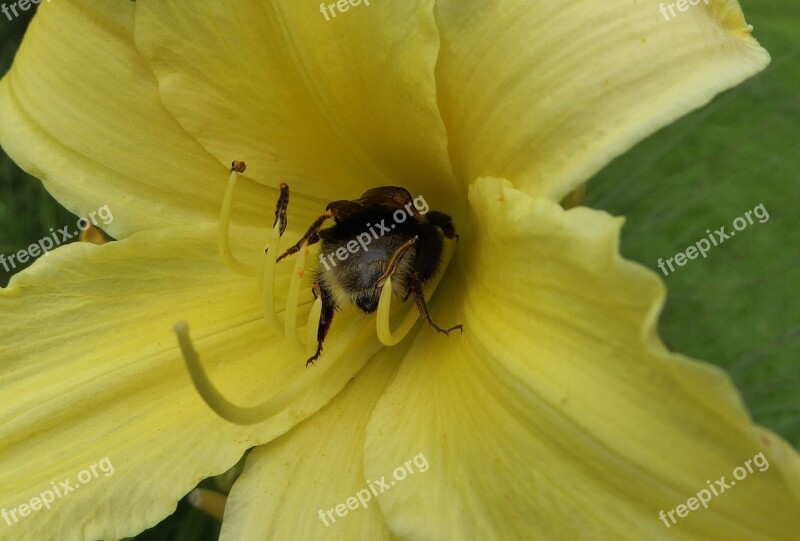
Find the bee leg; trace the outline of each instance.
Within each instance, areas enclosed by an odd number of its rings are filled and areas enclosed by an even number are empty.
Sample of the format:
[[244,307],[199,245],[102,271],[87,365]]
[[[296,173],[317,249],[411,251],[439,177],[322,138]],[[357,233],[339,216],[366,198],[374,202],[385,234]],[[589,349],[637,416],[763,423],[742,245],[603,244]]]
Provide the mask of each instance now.
[[396,271],[405,254],[417,241],[419,237],[415,235],[415,237],[406,242],[396,249],[389,261],[386,271],[380,276],[375,285],[376,288],[381,288],[385,283]]
[[285,258],[298,252],[307,240],[312,241],[311,244],[318,241],[319,239],[318,235],[319,231],[326,220],[333,217],[331,212],[328,211],[316,219],[312,224],[307,231],[296,244],[290,247],[281,255],[277,258],[276,262],[278,262]]
[[423,292],[423,285],[416,275],[412,279],[412,284],[411,286],[419,312],[428,323],[431,326],[439,332],[447,335],[451,332],[457,329],[463,334],[463,328],[461,324],[456,325],[446,330],[442,328],[432,321]]
[[312,290],[315,296],[319,293],[322,299],[322,309],[317,332],[317,348],[315,354],[306,361],[306,367],[315,362],[321,355],[323,347],[323,343],[331,326],[335,311],[336,305],[331,295],[321,291],[318,283],[315,283]]
[[455,227],[450,216],[444,213],[437,211],[431,211],[426,214],[427,221],[432,225],[441,229],[446,238],[451,239],[456,239],[458,242],[459,236],[455,231]]

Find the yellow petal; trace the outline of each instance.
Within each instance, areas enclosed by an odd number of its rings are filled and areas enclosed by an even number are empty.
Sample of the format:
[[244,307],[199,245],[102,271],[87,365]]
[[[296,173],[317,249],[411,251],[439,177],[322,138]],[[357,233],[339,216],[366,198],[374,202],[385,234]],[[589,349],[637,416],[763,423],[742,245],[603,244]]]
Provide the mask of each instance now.
[[[394,534],[415,539],[703,539],[748,540],[795,539],[800,523],[797,513],[800,479],[798,455],[785,442],[753,425],[727,375],[717,368],[667,352],[656,334],[656,322],[664,297],[663,286],[655,274],[618,256],[619,220],[583,207],[567,211],[545,199],[535,200],[497,179],[481,179],[469,192],[478,236],[465,242],[439,290],[433,316],[444,321],[458,321],[464,324],[464,335],[448,337],[421,331],[369,420],[364,469],[368,479],[416,453],[427,455],[431,471],[408,480],[410,492],[388,492],[379,501]],[[709,502],[709,508],[693,511],[667,528],[658,516],[675,508],[724,475],[731,482],[733,470],[749,461],[754,472]],[[751,460],[760,452],[769,464],[762,473]]]
[[211,0],[189,3],[142,0],[137,2],[136,41],[159,78],[162,100],[183,126],[223,163],[233,153],[245,160],[253,177],[272,186],[283,180],[301,192],[332,201],[377,185],[403,185],[416,194],[438,191],[451,180],[445,131],[437,109],[434,69],[438,51],[438,35],[433,15],[433,0],[379,1],[365,2],[327,20],[314,4],[278,0],[238,3],[234,6]]
[[277,416],[261,424],[241,428],[217,417],[197,394],[184,367],[171,327],[177,320],[188,320],[202,361],[217,386],[243,406],[257,403],[279,391],[290,381],[306,373],[304,351],[290,347],[285,339],[271,336],[263,316],[257,281],[235,276],[219,264],[213,226],[135,235],[127,239],[99,246],[78,242],[56,250],[13,278],[8,288],[0,290],[0,389],[3,407],[0,416],[0,509],[16,509],[49,488],[52,480],[76,479],[80,472],[107,456],[116,471],[111,476],[98,478],[55,502],[50,511],[40,511],[2,530],[18,539],[116,539],[143,531],[173,511],[177,501],[203,478],[222,473],[238,461],[246,449],[274,439],[324,405],[339,392],[378,347],[373,328],[365,320],[363,335],[350,345],[336,339],[342,327],[334,326],[321,362],[336,363],[329,377]]
[[503,176],[531,195],[558,201],[614,158],[656,130],[711,100],[713,96],[764,69],[770,58],[752,38],[736,0],[712,0],[708,6],[702,1],[668,22],[659,12],[659,4],[675,4],[653,0],[563,0],[500,0],[487,3],[441,0],[436,11],[442,38],[442,51],[437,70],[441,111],[447,127],[455,174],[468,183],[483,175]]
[[[372,410],[388,381],[394,373],[402,356],[402,347],[383,350],[324,408],[277,440],[253,450],[248,456],[244,472],[234,485],[228,499],[221,537],[222,541],[297,539],[387,540],[392,538],[378,506],[380,484],[373,483],[381,477],[368,480],[364,478],[362,458],[366,426]],[[392,470],[380,474],[385,476]]]
[[[46,189],[71,211],[81,217],[107,204],[115,217],[105,230],[118,239],[143,229],[216,221],[226,185],[227,169],[212,157],[175,121],[159,100],[156,79],[133,45],[133,3],[126,0],[61,0],[42,5],[28,30],[12,68],[0,84],[0,145],[22,168],[44,181]],[[277,193],[251,182],[242,184],[234,219],[267,225]],[[228,162],[241,156],[227,156]]]

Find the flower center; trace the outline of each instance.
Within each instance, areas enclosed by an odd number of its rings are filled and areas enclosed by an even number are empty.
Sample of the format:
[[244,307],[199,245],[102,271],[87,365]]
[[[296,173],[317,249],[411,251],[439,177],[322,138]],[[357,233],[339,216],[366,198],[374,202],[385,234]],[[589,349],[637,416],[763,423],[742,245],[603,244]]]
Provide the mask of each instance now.
[[[281,184],[281,191],[276,208],[274,223],[260,266],[250,265],[238,260],[232,252],[229,242],[229,227],[233,201],[238,177],[246,168],[244,162],[234,161],[231,166],[228,186],[224,196],[218,226],[218,246],[221,259],[228,268],[237,274],[255,278],[260,275],[265,321],[276,335],[283,335],[300,349],[305,348],[306,355],[312,355],[317,350],[318,330],[323,308],[322,298],[315,283],[315,300],[310,310],[304,341],[298,336],[297,319],[301,286],[308,252],[307,238],[300,244],[291,277],[282,324],[278,317],[274,293],[277,262],[281,259],[279,245],[287,226],[286,208],[290,197],[287,184]],[[187,368],[200,395],[214,411],[227,420],[245,425],[258,423],[277,415],[299,396],[314,387],[328,372],[334,363],[324,363],[318,370],[306,371],[300,378],[295,378],[288,388],[253,407],[242,407],[232,403],[219,392],[206,373],[193,346],[186,322],[179,322],[174,328]],[[390,321],[393,290],[391,270],[388,270],[377,286],[381,288],[376,318],[376,329],[379,340],[386,346],[396,345],[411,331],[420,315],[412,305],[396,331],[392,332]],[[446,246],[444,250],[442,268],[424,287],[428,294],[437,287],[453,253],[452,247]],[[358,321],[354,321],[339,339],[352,340],[359,330]]]

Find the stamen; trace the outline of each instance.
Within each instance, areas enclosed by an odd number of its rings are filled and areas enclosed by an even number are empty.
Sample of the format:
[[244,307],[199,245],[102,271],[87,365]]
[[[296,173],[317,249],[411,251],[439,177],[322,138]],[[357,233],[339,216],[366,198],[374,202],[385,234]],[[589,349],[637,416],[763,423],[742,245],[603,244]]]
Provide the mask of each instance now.
[[282,225],[279,219],[275,224],[271,233],[265,253],[265,260],[263,268],[263,280],[262,287],[264,314],[266,322],[276,337],[284,333],[284,329],[279,320],[275,309],[274,290],[275,273],[277,264],[276,260]]
[[[419,317],[419,312],[414,306],[410,307],[396,332],[392,332],[390,322],[391,317],[392,283],[390,275],[383,286],[379,300],[376,319],[376,329],[378,337],[381,343],[387,346],[393,346],[403,340],[411,330]],[[454,246],[445,246],[444,260],[440,270],[431,282],[426,285],[425,292],[432,293],[436,288],[445,273],[454,252]]]
[[308,248],[304,247],[297,256],[292,274],[285,310],[285,319],[284,323],[285,333],[288,339],[297,346],[302,346],[297,334],[296,325],[297,312],[299,300],[299,293],[305,266],[305,260],[308,253]]
[[322,299],[320,295],[315,301],[310,311],[308,319],[306,338],[306,356],[311,357],[316,352],[317,342],[317,333],[322,310]]
[[418,311],[413,307],[408,310],[404,319],[395,334],[390,328],[391,299],[393,290],[391,277],[388,277],[383,286],[379,300],[377,313],[376,328],[379,340],[386,346],[393,346],[400,342],[411,330],[419,317]]
[[229,181],[223,201],[218,226],[218,247],[222,261],[232,271],[245,276],[252,277],[256,276],[257,270],[256,266],[243,263],[238,260],[233,256],[229,243],[229,225],[232,209],[232,204],[238,177],[238,173],[244,172],[246,167],[245,162],[234,161],[231,167]]
[[[243,407],[236,405],[226,399],[212,383],[200,362],[191,340],[186,322],[180,322],[172,328],[176,334],[186,365],[196,389],[206,403],[219,415],[230,422],[242,425],[256,424],[271,418],[283,411],[301,395],[307,392],[319,384],[338,364],[333,362],[321,363],[321,366],[312,370],[304,370],[280,392],[255,406]],[[342,334],[340,343],[344,348],[354,340],[363,327],[357,320]],[[312,313],[314,313],[317,304],[321,305],[319,298]]]

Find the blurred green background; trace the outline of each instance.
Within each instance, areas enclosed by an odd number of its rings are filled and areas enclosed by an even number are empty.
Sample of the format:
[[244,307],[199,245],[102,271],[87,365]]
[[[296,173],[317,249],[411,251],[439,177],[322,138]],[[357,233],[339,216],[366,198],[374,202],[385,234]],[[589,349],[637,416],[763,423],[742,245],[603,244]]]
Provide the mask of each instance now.
[[[795,0],[740,0],[749,21],[755,28],[754,34],[774,57],[767,71],[717,98],[709,105],[656,134],[616,160],[590,182],[586,204],[627,218],[622,244],[623,255],[657,271],[657,259],[667,259],[723,225],[730,231],[733,220],[763,202],[771,218],[763,224],[757,222],[710,252],[707,259],[697,259],[664,278],[669,293],[659,330],[669,348],[715,364],[730,372],[757,422],[774,430],[800,449],[800,303],[796,302],[800,286],[800,66],[800,4]],[[53,228],[75,223],[75,218],[51,198],[38,181],[22,172],[0,150],[0,253],[9,254],[28,246]],[[200,541],[217,539],[218,525],[183,501],[174,515],[136,538],[140,540]],[[10,23],[0,19],[0,76],[8,69],[31,14]],[[0,286],[7,285],[10,275],[0,266]]]

